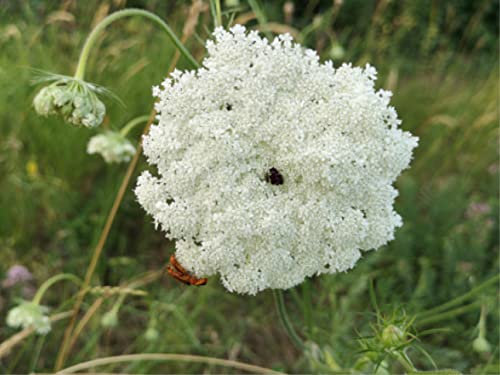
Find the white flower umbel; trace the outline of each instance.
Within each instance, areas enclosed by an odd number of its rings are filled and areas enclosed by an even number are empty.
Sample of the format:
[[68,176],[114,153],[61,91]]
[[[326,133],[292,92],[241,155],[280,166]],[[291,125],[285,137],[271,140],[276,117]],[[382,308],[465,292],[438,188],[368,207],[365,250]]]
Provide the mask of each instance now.
[[89,141],[87,147],[87,154],[93,154],[97,153],[101,155],[107,163],[120,163],[129,161],[135,153],[136,149],[128,139],[119,132],[109,131],[104,132],[104,133],[93,136]]
[[335,69],[329,61],[321,65],[317,53],[293,43],[289,35],[281,35],[271,43],[238,25],[228,31],[218,28],[214,34],[215,40],[207,42],[208,56],[198,71],[176,72],[153,92],[160,99],[156,106],[159,121],[144,138],[144,151],[149,163],[157,167],[158,176],[145,171],[140,177],[135,191],[140,203],[176,244],[176,257],[184,267],[198,277],[220,274],[222,282],[229,291],[252,294],[268,288],[286,289],[300,283],[309,276],[345,271],[353,267],[364,251],[378,248],[393,238],[395,228],[402,225],[402,220],[392,207],[398,192],[392,185],[403,169],[408,167],[417,138],[399,129],[400,121],[394,108],[389,105],[391,92],[374,89],[377,71],[368,64],[364,69],[347,65]]
[[74,125],[91,128],[99,126],[102,122],[105,114],[105,106],[95,94],[103,89],[94,85],[75,78],[54,75],[54,77],[59,77],[59,79],[47,86],[42,88],[34,98],[33,103],[36,112],[41,116],[60,115],[65,121]]
[[42,306],[35,302],[23,301],[17,306],[11,309],[8,313],[6,322],[9,327],[16,328],[33,328],[38,334],[45,335],[51,330],[51,325],[49,317],[47,316],[48,308],[44,306]]

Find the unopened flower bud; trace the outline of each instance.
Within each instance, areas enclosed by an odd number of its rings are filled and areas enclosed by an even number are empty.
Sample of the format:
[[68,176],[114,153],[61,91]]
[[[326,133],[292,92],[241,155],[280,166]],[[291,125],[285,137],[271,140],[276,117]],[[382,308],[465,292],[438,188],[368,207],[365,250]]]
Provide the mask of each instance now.
[[148,341],[155,341],[157,340],[159,336],[159,332],[154,328],[153,327],[149,327],[146,331],[144,335],[145,339]]
[[473,341],[472,346],[474,351],[478,353],[487,353],[491,352],[491,347],[490,343],[486,340],[486,338],[480,335]]
[[6,320],[7,325],[14,328],[20,327],[25,329],[28,328],[33,328],[38,334],[43,335],[47,334],[51,329],[51,325],[49,317],[47,316],[48,308],[33,302],[23,301],[23,302],[9,311]]
[[96,153],[101,155],[107,163],[117,163],[129,161],[135,153],[136,149],[128,139],[118,132],[108,131],[107,132],[97,135],[91,138],[87,146],[87,154],[94,154]]
[[115,309],[111,309],[111,310],[107,312],[102,316],[101,321],[101,325],[106,328],[112,328],[118,325],[118,315],[116,310]]
[[84,126],[90,128],[98,126],[102,123],[105,113],[105,106],[98,98],[95,92],[95,87],[85,82],[69,78],[63,78],[41,89],[34,99],[33,104],[36,112],[41,116],[60,115],[67,122],[79,126]]
[[382,335],[381,340],[384,346],[389,347],[395,347],[401,345],[405,340],[405,334],[400,328],[396,326],[391,324],[384,328],[383,332],[382,330]]

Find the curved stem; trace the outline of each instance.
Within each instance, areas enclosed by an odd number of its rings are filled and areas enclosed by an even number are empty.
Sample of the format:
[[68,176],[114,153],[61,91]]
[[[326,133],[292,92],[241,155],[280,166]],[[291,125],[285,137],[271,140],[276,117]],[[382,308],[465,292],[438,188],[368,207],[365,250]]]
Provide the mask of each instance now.
[[276,306],[280,320],[283,326],[287,332],[293,342],[298,349],[303,350],[305,349],[305,344],[295,330],[288,317],[286,310],[283,293],[281,290],[273,290],[273,294],[275,301]]
[[120,130],[120,134],[124,136],[125,137],[131,129],[132,129],[137,125],[148,121],[150,117],[149,115],[143,115],[145,116],[140,116],[135,118],[130,121]]
[[498,287],[498,282],[500,279],[500,275],[496,275],[483,283],[474,288],[468,292],[454,299],[443,304],[433,308],[420,314],[419,318],[426,317],[430,316],[443,311],[449,308],[459,304],[464,301],[474,296],[491,285],[496,282]]
[[81,284],[81,280],[77,277],[71,274],[66,273],[64,274],[59,274],[52,277],[46,280],[40,287],[34,297],[32,301],[33,303],[38,304],[39,304],[44,294],[51,286],[57,282],[64,280],[69,280],[74,282],[77,284]]
[[392,353],[392,356],[394,356],[398,362],[402,365],[407,372],[411,373],[417,371],[411,361],[406,354],[407,353]]
[[78,364],[57,372],[61,374],[74,373],[81,370],[84,370],[99,366],[117,363],[140,361],[178,361],[194,363],[202,363],[230,367],[237,369],[246,371],[257,374],[283,374],[283,373],[269,369],[236,361],[217,358],[200,356],[196,355],[180,354],[154,353],[147,353],[143,354],[134,354],[120,355],[112,357],[107,357],[96,359]]
[[90,51],[97,38],[100,34],[108,25],[117,20],[125,17],[134,16],[141,16],[153,21],[160,25],[177,48],[187,59],[193,67],[198,68],[199,64],[185,47],[165,21],[153,13],[139,9],[125,9],[111,14],[102,20],[92,31],[87,38],[80,54],[76,71],[74,78],[82,80],[84,79],[85,71]]
[[427,315],[425,319],[417,320],[415,324],[418,327],[424,326],[428,324],[433,323],[451,318],[455,316],[463,314],[467,312],[472,311],[476,309],[482,305],[482,301],[477,301],[467,305],[450,310],[442,313],[438,313],[433,315],[428,316]]
[[126,294],[120,294],[118,298],[114,305],[112,307],[110,311],[111,311],[115,314],[118,314],[119,310],[121,307],[127,296]]

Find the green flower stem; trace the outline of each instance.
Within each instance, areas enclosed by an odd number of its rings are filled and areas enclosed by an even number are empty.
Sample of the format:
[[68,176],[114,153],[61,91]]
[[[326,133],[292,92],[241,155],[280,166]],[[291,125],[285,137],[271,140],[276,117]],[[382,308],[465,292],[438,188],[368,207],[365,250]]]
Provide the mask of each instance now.
[[131,129],[132,129],[137,125],[142,123],[146,123],[149,119],[150,115],[143,115],[145,116],[140,116],[135,118],[130,121],[120,130],[120,134],[125,137]]
[[216,26],[222,26],[222,22],[221,7],[220,0],[215,0],[216,16]]
[[496,275],[478,286],[474,288],[470,291],[448,302],[436,307],[424,312],[418,316],[420,318],[427,317],[443,311],[455,306],[463,302],[476,295],[480,292],[492,285],[492,284],[497,283],[497,287],[500,279],[500,275]]
[[32,302],[36,304],[39,304],[45,292],[54,284],[60,281],[65,280],[69,280],[74,282],[77,284],[81,284],[81,280],[77,277],[72,274],[64,273],[66,274],[59,274],[52,277],[48,279],[41,285],[36,294],[34,297]]
[[424,319],[416,321],[415,325],[418,327],[444,320],[451,318],[455,316],[463,314],[467,312],[472,311],[476,309],[482,305],[482,301],[478,301],[443,313],[439,313],[434,315],[428,316]]
[[409,358],[406,353],[402,353],[396,352],[398,353],[391,353],[396,359],[404,368],[407,372],[413,372],[417,371]]
[[100,33],[110,24],[115,21],[122,18],[132,16],[141,16],[153,21],[160,25],[177,48],[187,59],[193,67],[198,68],[200,65],[194,58],[177,37],[169,26],[158,16],[150,12],[139,9],[127,9],[115,12],[103,19],[92,31],[87,38],[80,55],[75,75],[74,77],[77,79],[83,80],[88,59],[91,49]]
[[288,317],[286,310],[283,293],[281,290],[273,290],[273,294],[276,306],[280,320],[283,326],[287,332],[293,342],[297,348],[303,351],[305,348],[305,344],[296,332],[291,323]]
[[283,373],[271,369],[236,361],[223,359],[212,357],[207,357],[195,355],[163,353],[144,353],[142,354],[130,354],[107,357],[100,358],[77,364],[59,371],[60,374],[68,374],[75,373],[82,370],[92,369],[98,366],[108,365],[117,363],[121,363],[143,361],[174,361],[192,363],[200,363],[210,365],[223,366],[246,371],[255,374],[279,374],[284,375]]
[[[248,0],[248,5],[249,3],[250,7],[254,13],[260,26],[266,26],[268,21],[264,11],[262,10],[258,1],[259,0]],[[269,31],[265,31],[264,33],[269,40],[272,40],[272,35]]]
[[481,307],[480,319],[478,325],[479,335],[477,336],[485,338],[484,337],[486,336],[486,316],[487,314],[486,305],[483,304]]
[[112,312],[113,310],[115,314],[117,314],[123,303],[127,295],[125,294],[121,294],[118,298],[117,300],[111,309]]

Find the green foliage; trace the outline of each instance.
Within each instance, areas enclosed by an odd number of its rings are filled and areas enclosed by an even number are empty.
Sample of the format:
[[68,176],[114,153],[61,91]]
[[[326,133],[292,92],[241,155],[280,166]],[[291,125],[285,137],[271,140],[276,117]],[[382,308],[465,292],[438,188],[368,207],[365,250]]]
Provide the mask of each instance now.
[[[396,182],[400,193],[396,207],[405,222],[393,242],[378,251],[366,253],[356,267],[348,273],[311,279],[285,294],[288,313],[297,332],[307,340],[306,356],[297,351],[280,325],[270,292],[247,298],[227,293],[214,278],[203,288],[188,288],[165,277],[143,287],[148,296],[128,295],[118,307],[116,327],[102,327],[102,317],[119,302],[121,295],[108,295],[84,331],[67,365],[113,354],[154,352],[187,353],[235,359],[287,372],[339,373],[346,369],[375,370],[374,363],[381,362],[377,373],[405,371],[401,361],[389,355],[364,363],[367,348],[377,355],[389,349],[409,356],[415,368],[435,375],[448,368],[475,374],[499,373],[499,343],[498,285],[490,287],[468,301],[473,307],[419,327],[429,310],[456,298],[498,273],[499,204],[498,125],[498,9],[492,1],[378,1],[346,0],[339,2],[317,0],[297,3],[290,26],[299,30],[298,39],[330,59],[332,48],[337,46],[335,61],[371,62],[381,70],[379,85],[394,91],[393,103],[403,121],[403,126],[421,138],[412,167]],[[58,118],[39,118],[30,104],[38,89],[30,84],[30,66],[67,75],[73,74],[81,45],[97,18],[124,5],[144,7],[167,19],[180,36],[188,2],[136,1],[45,2],[32,0],[25,2],[0,2],[0,217],[0,278],[12,264],[21,263],[33,271],[37,286],[53,275],[66,271],[82,277],[126,167],[104,164],[99,157],[86,155],[86,143],[95,132],[63,124]],[[104,98],[107,109],[104,127],[116,129],[134,117],[148,113],[152,107],[151,86],[162,80],[175,50],[157,27],[132,18],[113,25],[90,56],[88,79],[114,91],[126,105]],[[100,260],[92,285],[118,285],[164,266],[173,248],[139,207],[129,187]],[[6,358],[0,358],[0,373],[51,372],[67,321],[58,321],[46,338],[30,336]],[[129,365],[109,365],[99,370],[131,373],[220,372],[220,367],[191,363],[134,362]],[[47,292],[44,302],[54,312],[67,311],[74,301],[74,289],[59,283]],[[268,22],[285,22],[282,2],[255,2]],[[484,317],[485,336],[492,350],[481,353],[472,351],[480,315]],[[0,289],[0,316],[5,316],[21,289]],[[212,23],[208,8],[196,30],[203,41]],[[203,53],[200,43],[194,38],[187,44],[196,57]],[[2,323],[0,327],[0,342],[16,332]],[[100,294],[88,293],[82,311],[87,311]],[[140,129],[134,129],[130,138],[138,140]],[[251,8],[240,0],[242,12]],[[189,66],[182,58],[178,68]]]

